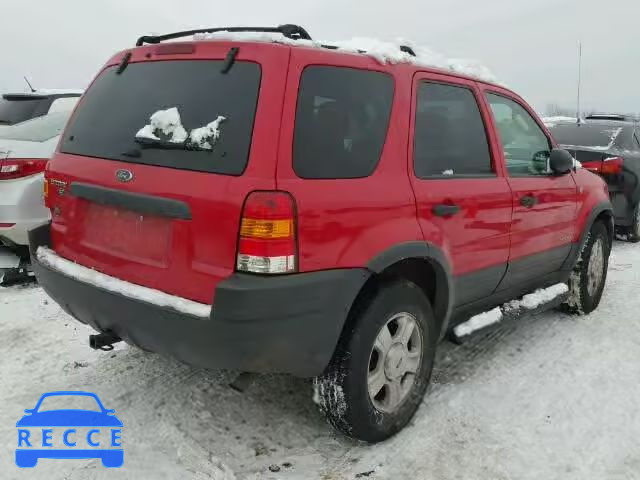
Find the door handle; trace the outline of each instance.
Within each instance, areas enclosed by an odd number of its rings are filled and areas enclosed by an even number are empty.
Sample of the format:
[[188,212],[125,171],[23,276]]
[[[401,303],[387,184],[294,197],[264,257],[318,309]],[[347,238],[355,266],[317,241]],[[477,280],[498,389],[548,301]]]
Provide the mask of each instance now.
[[452,216],[456,214],[460,211],[460,207],[457,205],[453,205],[442,204],[438,205],[435,205],[432,209],[433,214],[436,216],[443,217]]
[[521,205],[527,208],[531,208],[537,204],[538,203],[538,199],[534,196],[530,195],[526,195],[526,196],[521,197],[520,202]]

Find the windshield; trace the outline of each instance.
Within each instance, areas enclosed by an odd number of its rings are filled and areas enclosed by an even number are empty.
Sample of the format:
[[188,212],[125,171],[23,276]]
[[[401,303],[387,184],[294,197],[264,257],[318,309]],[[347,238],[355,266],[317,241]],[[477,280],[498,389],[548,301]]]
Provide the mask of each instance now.
[[44,100],[40,98],[28,98],[12,97],[10,98],[0,98],[0,125],[12,125],[33,118],[39,103]]
[[116,66],[105,69],[82,100],[66,132],[61,148],[65,153],[173,168],[234,175],[239,175],[244,171],[249,154],[261,75],[260,67],[257,63],[237,61],[227,73],[221,73],[224,61],[157,61],[131,64],[118,76]]
[[553,136],[558,143],[562,145],[579,146],[604,149],[611,148],[614,144],[623,127],[613,124],[588,124],[558,124],[549,128]]
[[42,117],[38,117],[15,125],[0,129],[0,139],[39,142],[45,141],[55,137],[61,134],[71,113],[69,112],[57,112]]
[[52,395],[44,398],[37,410],[39,412],[55,410],[65,410],[72,409],[96,411],[102,411],[94,397],[85,395]]

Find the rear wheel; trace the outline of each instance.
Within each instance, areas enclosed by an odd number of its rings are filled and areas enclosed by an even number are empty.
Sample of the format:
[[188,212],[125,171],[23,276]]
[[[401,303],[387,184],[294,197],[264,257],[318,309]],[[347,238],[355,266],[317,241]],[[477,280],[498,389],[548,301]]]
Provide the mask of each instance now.
[[569,297],[566,303],[562,305],[562,310],[574,314],[588,314],[597,308],[601,299],[606,281],[609,257],[611,247],[607,230],[603,222],[596,222],[592,227],[588,235],[583,248],[569,280]]
[[369,442],[376,442],[386,439],[401,430],[413,417],[425,393],[431,374],[437,337],[434,318],[430,304],[421,289],[411,282],[397,281],[380,288],[376,296],[356,317],[350,327],[345,331],[332,360],[325,373],[314,380],[315,400],[331,424],[337,429],[350,437]]

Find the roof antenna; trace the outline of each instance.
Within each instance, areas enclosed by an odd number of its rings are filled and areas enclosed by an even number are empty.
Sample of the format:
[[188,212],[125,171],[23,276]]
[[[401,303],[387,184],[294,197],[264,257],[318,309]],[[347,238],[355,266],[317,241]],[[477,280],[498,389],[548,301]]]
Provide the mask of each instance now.
[[577,96],[577,106],[576,117],[578,125],[581,123],[581,76],[582,54],[582,44],[580,40],[578,43],[578,73]]
[[35,93],[36,91],[25,75],[24,77],[23,77],[25,81],[29,87],[31,91],[31,93]]

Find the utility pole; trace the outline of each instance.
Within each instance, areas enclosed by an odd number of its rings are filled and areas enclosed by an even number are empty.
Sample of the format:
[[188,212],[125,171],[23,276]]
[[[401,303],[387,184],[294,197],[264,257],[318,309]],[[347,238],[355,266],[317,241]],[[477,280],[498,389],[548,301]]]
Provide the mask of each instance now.
[[578,73],[577,96],[577,107],[576,114],[577,122],[580,123],[581,115],[581,75],[582,53],[582,44],[579,40],[578,47]]

